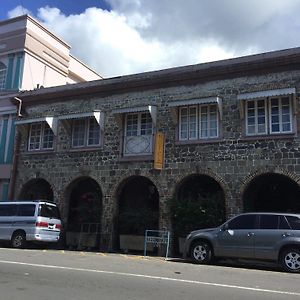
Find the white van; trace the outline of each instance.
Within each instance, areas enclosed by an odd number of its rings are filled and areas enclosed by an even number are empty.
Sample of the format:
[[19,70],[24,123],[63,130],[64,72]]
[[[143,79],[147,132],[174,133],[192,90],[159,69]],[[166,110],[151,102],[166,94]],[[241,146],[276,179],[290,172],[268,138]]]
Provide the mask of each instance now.
[[26,242],[49,242],[53,243],[58,242],[60,237],[61,221],[58,208],[55,203],[48,202],[45,200],[37,200],[35,201],[20,201],[0,202],[0,240],[11,242],[11,246],[15,248],[21,248],[25,246]]

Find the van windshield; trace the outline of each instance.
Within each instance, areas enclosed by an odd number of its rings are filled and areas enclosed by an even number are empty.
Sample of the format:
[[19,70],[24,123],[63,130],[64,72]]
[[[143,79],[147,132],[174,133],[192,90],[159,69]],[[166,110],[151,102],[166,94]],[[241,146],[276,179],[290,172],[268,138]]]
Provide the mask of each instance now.
[[39,209],[39,216],[44,217],[51,218],[60,219],[60,216],[58,208],[56,206],[44,204],[40,204]]

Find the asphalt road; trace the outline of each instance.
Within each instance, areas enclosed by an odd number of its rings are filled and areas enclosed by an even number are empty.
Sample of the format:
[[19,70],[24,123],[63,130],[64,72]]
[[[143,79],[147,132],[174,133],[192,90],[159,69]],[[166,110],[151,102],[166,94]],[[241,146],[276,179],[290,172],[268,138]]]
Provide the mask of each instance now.
[[79,300],[105,299],[109,300],[118,299],[154,300],[158,299],[169,300],[207,299],[211,300],[216,299],[228,300],[241,299],[245,300],[252,299],[300,299],[300,275],[280,272],[276,270],[265,270],[219,265],[203,266],[171,260],[167,261],[161,258],[144,258],[140,256],[134,256],[115,254],[91,253],[45,250],[18,250],[6,248],[0,248],[0,300],[7,300],[40,300],[51,299],[62,300],[66,299]]

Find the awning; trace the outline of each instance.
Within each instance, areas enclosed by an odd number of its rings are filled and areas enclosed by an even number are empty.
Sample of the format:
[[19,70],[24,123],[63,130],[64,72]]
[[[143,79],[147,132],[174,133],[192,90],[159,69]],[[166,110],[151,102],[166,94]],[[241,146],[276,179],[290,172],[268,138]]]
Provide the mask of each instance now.
[[260,91],[256,92],[239,94],[237,97],[238,100],[248,100],[253,99],[270,97],[279,96],[289,95],[297,93],[295,88],[285,88],[283,89],[279,89]]
[[23,125],[42,122],[47,122],[47,123],[52,130],[55,136],[56,134],[57,136],[57,117],[51,116],[49,117],[34,118],[30,119],[20,120],[15,121],[15,124],[18,125]]
[[220,104],[221,102],[221,98],[219,97],[208,97],[206,98],[201,98],[184,100],[174,101],[169,103],[170,108],[171,107],[186,106],[204,104],[209,104],[213,103]]
[[147,111],[150,113],[154,126],[156,126],[157,118],[157,106],[153,105],[146,105],[148,106],[143,106],[131,107],[125,108],[115,109],[111,112],[114,114],[119,114],[130,113]]
[[104,121],[105,115],[103,111],[91,111],[93,112],[80,113],[64,115],[58,117],[59,120],[63,120],[78,119],[83,118],[94,117],[99,125],[102,131],[104,130]]

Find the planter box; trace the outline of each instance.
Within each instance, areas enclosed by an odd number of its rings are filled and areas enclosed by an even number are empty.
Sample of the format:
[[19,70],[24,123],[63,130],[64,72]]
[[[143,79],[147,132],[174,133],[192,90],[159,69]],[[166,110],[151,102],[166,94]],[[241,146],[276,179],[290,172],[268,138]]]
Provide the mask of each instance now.
[[[120,249],[124,250],[125,251],[131,250],[140,251],[144,251],[144,244],[145,238],[144,236],[130,235],[120,235]],[[154,247],[154,245],[148,244],[147,245],[147,251],[153,251]]]
[[94,233],[86,233],[72,232],[68,232],[67,230],[66,235],[66,243],[68,247],[76,248],[80,249],[87,248],[93,248],[97,247],[97,242],[98,234]]
[[179,237],[178,239],[179,253],[182,254],[183,254],[184,248],[185,238]]
[[76,247],[77,249],[79,242],[79,234],[80,236],[79,232],[75,232],[67,231],[66,234],[66,244],[68,247],[72,247],[72,248]]

